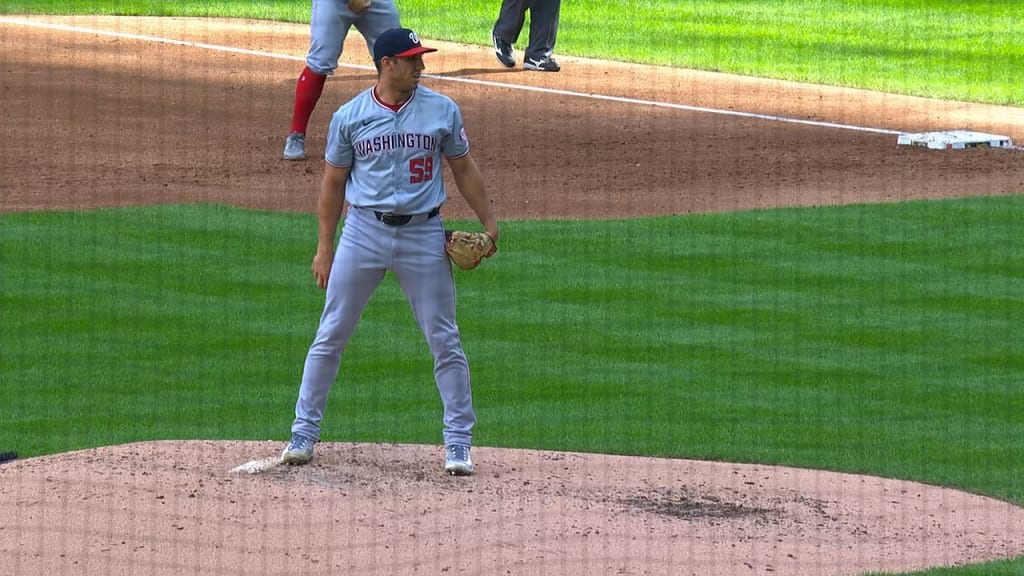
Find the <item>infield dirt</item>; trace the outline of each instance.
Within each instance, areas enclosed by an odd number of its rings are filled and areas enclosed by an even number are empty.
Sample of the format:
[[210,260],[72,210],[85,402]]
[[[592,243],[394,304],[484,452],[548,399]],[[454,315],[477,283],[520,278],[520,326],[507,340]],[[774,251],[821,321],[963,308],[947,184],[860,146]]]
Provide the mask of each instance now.
[[[230,472],[236,465],[277,454],[279,442],[143,442],[18,461],[0,466],[0,569],[19,574],[357,574],[849,574],[969,563],[1024,554],[1024,510],[1009,504],[943,488],[856,475],[752,465],[476,448],[480,475],[465,480],[441,476],[438,446],[324,444],[309,468],[278,467],[256,476]],[[895,134],[783,122],[550,92],[525,92],[514,87],[529,86],[908,132],[966,128],[1024,139],[1024,110],[950,102],[662,68],[565,58],[559,75],[500,68],[488,49],[426,41],[442,49],[429,57],[426,84],[454,97],[462,107],[473,147],[501,218],[602,218],[1018,193],[1024,190],[1024,163],[1018,151],[976,150],[941,152],[896,146]],[[0,212],[188,202],[215,202],[255,208],[313,212],[322,166],[316,161],[292,163],[280,159],[294,87],[308,38],[305,26],[253,22],[138,18],[30,18],[26,20],[184,40],[293,56],[286,58],[0,23],[3,105]],[[309,155],[322,155],[324,130],[332,109],[375,80],[369,69],[343,69],[329,81],[307,138]],[[343,61],[366,65],[366,49],[353,31]],[[445,208],[447,217],[471,216],[457,194]],[[471,78],[514,86],[456,82]]]

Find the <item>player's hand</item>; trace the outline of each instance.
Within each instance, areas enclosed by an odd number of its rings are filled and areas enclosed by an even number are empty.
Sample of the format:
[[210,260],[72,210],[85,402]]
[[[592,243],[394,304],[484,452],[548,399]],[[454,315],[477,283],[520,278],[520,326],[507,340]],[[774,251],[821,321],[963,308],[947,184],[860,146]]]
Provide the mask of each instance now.
[[368,9],[371,4],[371,0],[348,0],[347,5],[350,11],[357,14],[362,12]]
[[333,263],[334,253],[329,250],[318,250],[313,260],[311,268],[319,289],[326,289],[329,279],[330,273]]

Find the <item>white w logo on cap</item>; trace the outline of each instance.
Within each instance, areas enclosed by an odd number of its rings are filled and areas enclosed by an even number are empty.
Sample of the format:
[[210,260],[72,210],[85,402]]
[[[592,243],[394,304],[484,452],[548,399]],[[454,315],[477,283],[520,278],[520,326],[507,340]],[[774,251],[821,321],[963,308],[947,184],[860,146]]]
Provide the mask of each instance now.
[[420,41],[418,37],[414,31],[410,31],[409,35],[409,39],[414,43],[416,44],[420,44]]

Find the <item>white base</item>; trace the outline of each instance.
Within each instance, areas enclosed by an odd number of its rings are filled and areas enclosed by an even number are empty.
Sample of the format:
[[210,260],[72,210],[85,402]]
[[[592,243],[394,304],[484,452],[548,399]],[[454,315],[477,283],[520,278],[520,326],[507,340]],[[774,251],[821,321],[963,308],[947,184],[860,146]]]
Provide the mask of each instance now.
[[917,133],[905,133],[898,136],[897,144],[924,147],[931,149],[944,149],[989,148],[1014,148],[1011,139],[1007,136],[998,135],[962,130],[954,130],[950,131]]

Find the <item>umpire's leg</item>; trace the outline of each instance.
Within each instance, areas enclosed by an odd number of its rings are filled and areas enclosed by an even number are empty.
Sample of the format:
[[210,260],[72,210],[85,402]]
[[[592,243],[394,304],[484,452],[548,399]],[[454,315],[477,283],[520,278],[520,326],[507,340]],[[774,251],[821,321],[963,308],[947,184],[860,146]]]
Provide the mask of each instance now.
[[517,41],[524,24],[526,11],[530,4],[530,0],[503,0],[498,17],[493,29],[493,34],[502,40],[514,45]]
[[542,60],[551,56],[554,50],[559,23],[560,5],[562,0],[530,0],[530,16],[531,20],[529,44],[525,52],[526,59]]

